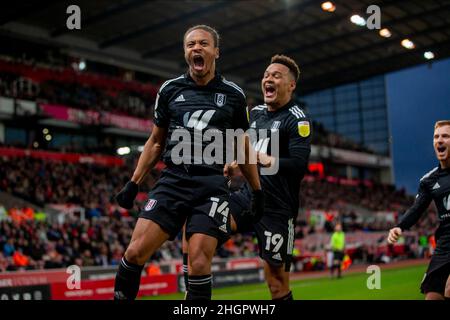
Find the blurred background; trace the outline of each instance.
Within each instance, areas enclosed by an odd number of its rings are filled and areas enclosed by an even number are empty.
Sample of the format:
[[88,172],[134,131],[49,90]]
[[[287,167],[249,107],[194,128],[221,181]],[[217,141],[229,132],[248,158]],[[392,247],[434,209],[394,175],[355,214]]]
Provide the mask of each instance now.
[[[184,31],[192,25],[207,24],[216,28],[222,36],[217,70],[245,90],[250,108],[261,103],[260,79],[273,54],[283,53],[295,59],[302,70],[295,98],[313,120],[313,142],[309,171],[301,185],[301,207],[296,226],[293,270],[295,277],[327,277],[330,235],[336,223],[341,222],[346,234],[346,270],[360,272],[366,264],[419,265],[410,287],[416,292],[426,263],[434,248],[433,232],[438,223],[433,203],[419,223],[394,246],[388,246],[385,239],[388,231],[412,203],[420,178],[437,165],[432,145],[434,121],[450,118],[450,0],[344,1],[273,0],[263,1],[182,1],[23,1],[0,6],[0,299],[111,299],[115,269],[128,244],[139,209],[164,167],[163,162],[158,164],[142,187],[133,211],[119,208],[113,198],[131,175],[140,152],[153,127],[152,117],[156,93],[163,82],[186,71],[182,43]],[[251,234],[238,234],[218,250],[214,263],[216,287],[258,283],[263,280],[256,240]],[[179,239],[164,245],[151,259],[143,275],[140,297],[184,291],[181,270],[181,243]],[[68,265],[80,265],[83,290],[74,291],[66,286]],[[370,29],[369,5],[377,5],[381,10],[380,29]],[[81,29],[68,30],[67,23],[76,11],[66,11],[72,3],[79,7]],[[383,297],[411,298],[406,291]],[[235,177],[231,188],[238,188],[243,178]]]

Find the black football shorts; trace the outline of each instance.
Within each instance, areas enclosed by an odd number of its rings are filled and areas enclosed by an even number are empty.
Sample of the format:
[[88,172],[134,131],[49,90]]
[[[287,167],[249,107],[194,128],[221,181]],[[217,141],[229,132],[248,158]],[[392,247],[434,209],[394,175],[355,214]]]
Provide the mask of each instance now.
[[229,209],[228,205],[229,191],[226,178],[218,172],[202,168],[194,170],[184,166],[165,168],[159,180],[149,194],[147,202],[141,210],[139,217],[152,220],[170,235],[170,240],[174,240],[186,222],[186,235],[188,239],[193,233],[202,233],[217,238],[220,245],[229,239],[230,229],[230,222],[228,218]]
[[241,233],[248,232],[254,232],[258,240],[259,252],[260,257],[272,266],[280,267],[284,264],[287,271],[290,269],[294,242],[295,216],[290,212],[276,212],[270,209],[266,209],[262,218],[258,222],[254,223],[247,213],[250,209],[251,203],[251,194],[245,189],[241,189],[230,194],[230,211],[237,226],[237,232]]

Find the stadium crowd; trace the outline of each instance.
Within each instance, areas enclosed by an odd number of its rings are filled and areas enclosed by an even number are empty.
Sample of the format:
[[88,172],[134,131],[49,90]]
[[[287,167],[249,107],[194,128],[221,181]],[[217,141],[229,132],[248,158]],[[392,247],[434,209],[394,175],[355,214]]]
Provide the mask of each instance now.
[[[5,158],[0,158],[0,189],[41,206],[50,203],[56,204],[69,203],[80,205],[88,210],[95,208],[100,211],[102,215],[106,215],[105,209],[112,200],[112,196],[118,192],[131,171],[131,169],[125,170],[120,167],[108,167],[84,163],[80,164],[55,161],[47,161],[35,158],[16,158],[12,161]],[[158,174],[155,170],[141,187],[142,192],[148,191],[157,179]]]
[[[25,269],[60,268],[75,264],[81,266],[100,266],[117,265],[122,257],[126,246],[131,238],[132,229],[135,219],[113,216],[108,217],[92,218],[83,220],[73,217],[67,217],[63,223],[51,223],[47,221],[25,220],[19,223],[10,219],[6,219],[0,222],[0,272]],[[180,241],[173,241],[166,244],[151,258],[155,260],[181,258]]]
[[[102,112],[106,111],[121,115],[131,116],[144,119],[150,119],[153,115],[153,108],[156,97],[156,90],[163,81],[159,78],[151,77],[121,69],[93,62],[89,64],[89,71],[79,70],[78,63],[71,61],[70,57],[59,54],[55,58],[55,53],[44,56],[35,57],[16,53],[14,57],[10,55],[0,55],[0,96],[21,99],[26,99],[35,101],[39,104],[63,105],[72,108],[89,111]],[[313,144],[332,147],[372,153],[373,151],[336,133],[329,132],[322,124],[314,122],[314,129]],[[248,103],[250,108],[261,102],[249,96]],[[110,86],[112,82],[116,86]]]
[[[126,168],[62,162],[33,158],[12,158],[0,157],[0,190],[42,207],[51,204],[72,204],[83,208],[86,217],[67,216],[62,223],[52,222],[48,219],[14,219],[14,208],[7,210],[0,205],[0,272],[9,270],[55,268],[74,264],[86,266],[116,265],[129,241],[137,212],[120,210],[114,204],[113,197],[127,181],[136,163],[128,163]],[[38,105],[43,103],[61,105],[77,109],[113,113],[147,119],[151,117],[157,89],[163,81],[156,77],[90,61],[81,61],[58,51],[35,45],[17,45],[0,47],[0,96],[18,99],[26,99],[36,101]],[[344,178],[308,176],[302,183],[301,194],[301,208],[307,210],[322,210],[327,218],[324,227],[319,227],[317,223],[301,212],[297,222],[296,237],[300,239],[312,234],[331,232],[333,224],[338,221],[342,222],[345,231],[386,231],[392,222],[369,219],[358,211],[358,207],[370,212],[383,211],[402,212],[414,200],[402,190],[397,190],[392,186],[361,182],[347,183]],[[255,239],[251,234],[236,234],[218,252],[220,257],[255,256],[258,251]],[[326,130],[320,123],[314,123],[313,144],[317,145],[369,152],[367,148]],[[152,258],[158,261],[181,258],[181,241],[177,239],[164,245]],[[115,152],[113,146],[99,141],[93,150],[65,144],[61,151],[75,151],[108,153]],[[436,225],[435,215],[431,214],[416,227],[423,245],[426,241],[432,225]],[[154,169],[140,190],[144,194],[152,188],[161,173]],[[243,180],[236,179],[232,186],[235,190]],[[259,101],[249,99],[249,106],[257,105]],[[143,205],[142,200],[146,197],[139,197],[138,207]]]
[[[0,190],[42,206],[46,204],[75,204],[85,209],[85,220],[69,216],[60,224],[48,221],[29,219],[22,221],[15,221],[4,214],[0,218],[0,271],[21,269],[52,268],[75,264],[87,266],[98,265],[114,265],[122,255],[125,246],[129,241],[137,211],[124,212],[111,205],[112,197],[120,188],[131,170],[118,167],[106,167],[90,164],[78,164],[30,158],[10,158],[2,157],[0,161]],[[357,205],[373,212],[379,210],[401,212],[413,201],[402,191],[392,187],[373,183],[367,184],[361,183],[349,185],[341,184],[340,179],[328,177],[320,179],[309,175],[302,183],[301,197],[304,201],[301,208],[320,210],[324,211],[327,218],[324,228],[318,228],[316,223],[311,219],[306,219],[305,214],[300,214],[297,223],[296,238],[300,239],[314,233],[331,232],[333,223],[342,222],[345,231],[386,231],[393,223],[383,220],[365,221],[356,209],[349,209],[348,205]],[[217,253],[222,257],[247,256],[255,256],[257,244],[251,234],[237,234]],[[181,250],[181,243],[179,239],[165,245],[152,259],[165,260],[180,258]],[[429,214],[415,229],[425,237],[435,223],[433,214]],[[160,172],[154,171],[141,191],[148,191],[157,180]],[[137,203],[142,207],[143,203]]]
[[[71,80],[70,78],[65,81],[60,81],[55,73],[55,77],[37,82],[25,74],[21,74],[22,68],[14,70],[0,72],[0,95],[2,96],[20,99],[26,99],[49,104],[64,105],[68,107],[84,110],[97,111],[107,111],[122,115],[127,115],[142,118],[147,118],[151,116],[155,97],[154,92],[143,92],[140,90],[131,90],[125,87],[118,90],[114,88],[108,88],[100,84],[96,86],[89,83],[79,83]],[[95,74],[91,77],[95,78]]]

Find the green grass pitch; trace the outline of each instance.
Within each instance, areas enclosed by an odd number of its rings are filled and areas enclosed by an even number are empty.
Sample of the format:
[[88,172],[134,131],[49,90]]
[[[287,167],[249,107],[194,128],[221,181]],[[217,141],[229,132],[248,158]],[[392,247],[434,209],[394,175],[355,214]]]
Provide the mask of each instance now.
[[[381,267],[381,289],[368,290],[367,285],[367,280],[370,274],[364,273],[354,273],[344,274],[343,279],[331,279],[327,277],[315,279],[304,279],[291,281],[291,286],[295,300],[393,300],[421,300],[425,298],[420,292],[419,287],[426,268],[426,264],[421,266],[406,267],[399,269],[392,269],[384,270]],[[215,289],[213,289],[213,300],[267,300],[271,298],[264,282],[258,284],[251,284]],[[150,297],[146,297],[143,299],[157,299],[180,300],[184,300],[184,294],[180,293]]]

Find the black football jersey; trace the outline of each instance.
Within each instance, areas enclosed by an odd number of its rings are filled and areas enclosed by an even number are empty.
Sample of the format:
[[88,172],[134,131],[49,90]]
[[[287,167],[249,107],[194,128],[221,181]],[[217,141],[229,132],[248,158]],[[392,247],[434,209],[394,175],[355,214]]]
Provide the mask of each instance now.
[[413,226],[427,209],[431,202],[434,201],[437,209],[438,219],[440,224],[436,232],[436,239],[437,243],[436,254],[441,250],[444,250],[450,253],[450,168],[444,169],[438,166],[422,177],[420,181],[418,193],[412,206],[406,211],[398,225],[402,230],[407,229]]
[[[277,163],[278,169],[274,174],[263,174],[263,169],[260,167],[260,176],[261,182],[265,195],[265,207],[272,212],[278,212],[281,214],[297,215],[299,206],[299,194],[301,181],[307,169],[311,146],[312,129],[310,120],[302,109],[291,100],[288,104],[275,111],[268,111],[266,105],[257,106],[252,109],[249,116],[250,129],[255,129],[257,138],[252,140],[252,144],[255,150],[275,157]],[[275,139],[277,135],[279,139]]]
[[[232,82],[227,80],[218,74],[206,86],[198,86],[188,73],[167,81],[161,87],[158,93],[155,104],[154,121],[158,127],[168,127],[168,135],[162,159],[167,164],[172,164],[171,152],[183,158],[181,163],[203,166],[208,166],[222,171],[226,153],[225,129],[248,129],[248,124],[245,94],[242,89]],[[223,140],[223,158],[219,164],[211,164],[212,157],[205,161],[205,154],[215,156],[215,150],[211,153],[203,153],[206,147],[212,143],[217,136],[210,138],[205,138],[204,133],[208,131],[220,135]],[[189,133],[190,140],[184,139],[180,136],[180,132]],[[179,150],[182,145],[190,150],[190,154]],[[176,152],[172,149],[177,146]],[[180,131],[176,129],[185,129]]]

